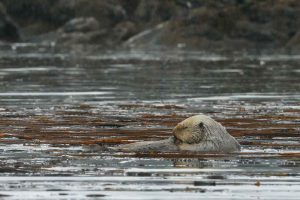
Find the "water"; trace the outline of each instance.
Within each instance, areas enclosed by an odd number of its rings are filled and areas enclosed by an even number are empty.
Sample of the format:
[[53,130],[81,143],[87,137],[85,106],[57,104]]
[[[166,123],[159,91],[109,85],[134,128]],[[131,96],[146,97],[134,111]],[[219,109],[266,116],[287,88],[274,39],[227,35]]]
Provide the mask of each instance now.
[[[300,192],[300,134],[300,55],[272,54],[257,55],[239,53],[230,55],[208,54],[204,52],[160,50],[153,51],[129,50],[101,51],[96,47],[77,46],[72,48],[57,47],[53,45],[15,44],[1,46],[0,53],[0,198],[15,199],[79,199],[90,198],[113,199],[219,199],[298,199]],[[242,145],[242,152],[233,154],[165,153],[114,153],[105,151],[102,145],[113,145],[144,140],[159,140],[170,136],[172,127],[185,118],[198,113],[203,113],[212,117],[223,124],[227,129]]]

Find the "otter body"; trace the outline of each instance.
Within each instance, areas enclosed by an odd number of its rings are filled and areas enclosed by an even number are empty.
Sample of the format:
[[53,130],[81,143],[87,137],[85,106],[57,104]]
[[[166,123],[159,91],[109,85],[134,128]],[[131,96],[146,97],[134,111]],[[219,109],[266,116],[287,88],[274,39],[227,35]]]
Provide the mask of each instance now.
[[170,138],[164,140],[156,141],[138,142],[122,145],[112,149],[117,150],[129,152],[172,152],[178,151],[180,150],[178,146],[175,143],[175,139],[174,137],[170,137]]
[[158,141],[142,142],[138,142],[119,146],[112,149],[121,151],[144,152],[173,152],[182,151],[203,152],[224,153],[240,151],[240,146],[236,139],[230,135],[222,125],[211,118],[207,116],[203,115],[197,115],[186,119],[183,121],[177,124],[173,131],[173,136],[167,139]]

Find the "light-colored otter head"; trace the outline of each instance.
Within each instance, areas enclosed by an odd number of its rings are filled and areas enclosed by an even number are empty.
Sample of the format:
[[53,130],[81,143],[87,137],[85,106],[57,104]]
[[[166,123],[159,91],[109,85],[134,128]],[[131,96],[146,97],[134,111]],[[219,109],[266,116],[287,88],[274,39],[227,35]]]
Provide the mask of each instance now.
[[188,118],[177,124],[175,128],[173,129],[173,133],[176,139],[184,143],[193,144],[198,143],[209,138],[212,134],[218,134],[218,136],[220,132],[226,132],[224,128],[217,122],[211,118],[207,116],[203,115],[197,115]]
[[230,135],[222,125],[211,118],[207,116],[203,115],[197,115],[186,119],[183,121],[177,124],[177,126],[173,129],[173,133],[175,138],[174,142],[176,146],[178,146],[180,150],[190,151],[207,152],[232,152],[240,150],[240,146],[238,142]]
[[175,138],[184,143],[192,144],[197,143],[198,143],[204,139],[205,135],[205,127],[203,120],[203,115],[197,115],[188,118],[177,124],[173,130],[173,135],[174,133]]

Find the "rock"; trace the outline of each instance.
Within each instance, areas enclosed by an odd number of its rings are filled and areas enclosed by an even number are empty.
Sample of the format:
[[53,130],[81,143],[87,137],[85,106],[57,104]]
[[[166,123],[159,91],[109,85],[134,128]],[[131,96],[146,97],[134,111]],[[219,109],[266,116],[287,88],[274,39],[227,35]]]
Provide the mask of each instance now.
[[[266,1],[255,3],[246,0],[242,1],[221,1],[217,2],[209,1],[203,1],[202,4],[191,4],[186,6],[189,10],[180,9],[182,12],[170,18],[170,20],[158,29],[157,26],[147,30],[131,38],[125,43],[131,46],[153,48],[162,47],[173,48],[204,49],[210,51],[222,50],[249,49],[255,49],[282,48],[297,32],[300,25],[300,3],[293,0],[283,2],[285,3]],[[183,1],[179,1],[183,6]]]
[[130,0],[128,1],[121,0],[117,1],[119,2],[122,8],[124,8],[124,9],[126,12],[127,17],[132,18],[133,15],[134,17],[134,13],[138,6],[140,2],[140,0]]
[[126,22],[122,22],[116,25],[113,30],[114,36],[118,41],[124,41],[131,37],[132,36],[137,33],[137,29],[134,23],[129,21],[124,21]]
[[[202,50],[227,50],[255,48],[273,48],[291,47],[298,44],[296,40],[300,25],[300,0],[267,0],[254,2],[250,0],[221,0],[217,1],[197,0],[175,0],[169,1],[151,0],[132,0],[128,1],[120,0],[0,0],[6,9],[1,6],[0,13],[0,39],[7,41],[19,41],[21,29],[23,41],[34,41],[42,42],[57,41],[69,43],[100,44],[108,44],[115,47],[123,44],[135,47],[148,48],[157,47],[182,48]],[[20,28],[15,25],[19,24]]]
[[300,48],[300,29],[288,42],[285,47],[286,48],[293,50],[298,50],[299,52]]
[[125,46],[127,46],[133,48],[149,48],[162,45],[166,45],[161,41],[161,35],[163,35],[166,30],[166,27],[170,24],[167,22],[165,23],[161,23],[150,29],[145,30],[131,37],[126,41],[122,44]]
[[109,32],[105,29],[101,29],[98,21],[93,17],[79,17],[81,18],[76,18],[69,21],[61,28],[57,30],[58,34],[57,33],[58,37],[55,42],[61,44],[88,44],[103,43],[108,33]]
[[266,44],[270,43],[275,42],[276,38],[275,39],[273,32],[272,34],[272,29],[265,27],[269,27],[267,25],[263,25],[249,22],[250,21],[240,21],[236,23],[235,31],[234,29],[233,33],[229,36],[231,36],[231,38],[238,38],[246,40],[250,42],[254,42],[256,43],[263,42]]
[[20,40],[21,39],[18,27],[14,21],[9,17],[4,7],[0,1],[0,40],[11,42],[15,42]]
[[34,42],[55,43],[64,45],[81,44],[108,44],[109,41],[105,41],[106,37],[107,39],[108,31],[105,29],[100,29],[98,21],[92,17],[83,18],[85,17],[79,17],[81,18],[76,18],[69,21],[65,23],[65,25],[55,31],[54,31],[34,37],[29,41]]
[[117,0],[112,0],[108,1],[102,0],[76,0],[73,8],[74,12],[77,17],[93,17],[98,21],[101,28],[109,28],[114,26],[120,22],[126,19],[127,15],[126,11],[123,8],[118,2]]
[[48,10],[51,4],[51,1],[45,0],[20,0],[2,0],[2,3],[6,6],[7,12],[11,14],[11,16],[26,19],[34,19],[41,18],[39,19],[49,18],[50,16],[49,10]]
[[90,32],[82,33],[84,32],[78,32],[66,33],[60,34],[58,38],[56,38],[55,42],[58,44],[68,45],[77,44],[102,44],[103,40],[105,37],[107,33],[106,31],[92,31]]
[[140,2],[137,7],[134,14],[135,18],[145,22],[160,22],[165,21],[171,19],[172,15],[173,17],[177,11],[177,7],[176,6],[175,1],[170,1],[150,0],[152,1],[146,0],[140,0]]
[[[1,0],[6,7],[8,12],[20,26],[24,40],[27,41],[36,36],[50,33],[55,30],[59,27],[63,25],[67,20],[71,19],[75,16],[70,3],[66,3],[66,0],[27,0]],[[70,0],[67,2],[71,2],[74,0]]]
[[82,33],[86,32],[95,31],[99,29],[99,23],[95,18],[91,17],[86,18],[82,17],[78,18],[76,18],[71,20],[64,25],[62,29],[63,29],[62,31],[66,33],[75,32],[82,32]]
[[[112,29],[117,24],[127,19],[126,11],[122,7],[118,0],[109,0],[111,1],[103,0],[28,0],[24,1],[14,0],[1,0],[7,7],[9,11],[16,21],[20,23],[25,34],[25,38],[31,38],[40,35],[45,35],[56,30],[62,26],[67,22],[75,18],[84,18],[90,20],[91,17],[97,21],[99,28],[104,29]],[[65,27],[67,32],[69,27]],[[93,23],[96,21],[91,21],[89,22]],[[76,24],[77,28],[80,25]],[[87,22],[83,23],[87,25]],[[83,30],[85,27],[81,27]],[[90,24],[87,26],[90,27]]]

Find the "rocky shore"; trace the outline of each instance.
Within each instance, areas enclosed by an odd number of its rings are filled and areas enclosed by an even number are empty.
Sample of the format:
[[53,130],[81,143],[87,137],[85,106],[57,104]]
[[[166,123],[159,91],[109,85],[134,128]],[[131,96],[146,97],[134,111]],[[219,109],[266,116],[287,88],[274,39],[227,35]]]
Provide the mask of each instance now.
[[95,44],[105,47],[123,47],[150,48],[161,47],[206,50],[212,50],[216,49],[223,50],[249,49],[283,49],[300,50],[300,0],[263,0],[259,1],[243,0],[132,0],[125,1],[121,0],[0,0],[0,42],[19,42],[52,43],[62,45],[85,44]]

